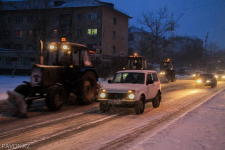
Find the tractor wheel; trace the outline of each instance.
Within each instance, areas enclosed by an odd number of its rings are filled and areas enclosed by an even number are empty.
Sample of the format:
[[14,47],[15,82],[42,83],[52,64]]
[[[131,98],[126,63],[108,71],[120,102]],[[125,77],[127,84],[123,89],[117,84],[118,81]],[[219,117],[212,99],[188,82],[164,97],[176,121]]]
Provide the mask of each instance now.
[[55,111],[60,110],[63,106],[66,100],[66,93],[63,87],[58,85],[54,85],[50,87],[47,90],[46,98],[45,100],[47,108],[51,111]]
[[80,84],[78,91],[78,100],[80,104],[89,104],[93,103],[94,99],[95,100],[97,93],[96,91],[97,85],[96,77],[95,77],[94,73],[89,71],[90,72],[86,72],[83,76],[83,78]]
[[[29,93],[30,87],[30,86],[26,84],[22,84],[18,86],[13,90],[16,92],[21,94],[26,98],[28,95],[29,97],[30,91]],[[33,101],[34,100],[26,100],[27,108],[28,108],[32,105]]]
[[154,99],[153,98],[152,104],[154,108],[155,108],[159,107],[161,100],[161,94],[159,92]]
[[137,115],[138,114],[142,114],[144,112],[145,106],[145,100],[144,96],[140,96],[139,101],[136,102],[138,103],[136,103],[134,108]]

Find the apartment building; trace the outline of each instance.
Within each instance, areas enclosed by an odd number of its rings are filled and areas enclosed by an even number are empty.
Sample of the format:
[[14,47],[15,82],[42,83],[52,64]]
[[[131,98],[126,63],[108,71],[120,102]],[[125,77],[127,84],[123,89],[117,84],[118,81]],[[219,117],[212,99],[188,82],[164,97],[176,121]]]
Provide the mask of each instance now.
[[40,39],[44,44],[44,51],[46,54],[48,42],[59,41],[63,36],[70,42],[74,42],[86,45],[90,48],[96,49],[98,53],[91,56],[93,60],[110,63],[111,59],[117,57],[117,58],[127,56],[128,48],[128,21],[130,16],[120,10],[117,10],[112,3],[108,3],[97,0],[75,0],[55,1],[51,1],[48,3],[38,3],[38,0],[34,1],[26,1],[2,2],[0,9],[0,15],[1,23],[0,32],[2,33],[0,37],[0,74],[9,74],[15,66],[17,70],[29,72],[33,63],[39,63],[40,47]]

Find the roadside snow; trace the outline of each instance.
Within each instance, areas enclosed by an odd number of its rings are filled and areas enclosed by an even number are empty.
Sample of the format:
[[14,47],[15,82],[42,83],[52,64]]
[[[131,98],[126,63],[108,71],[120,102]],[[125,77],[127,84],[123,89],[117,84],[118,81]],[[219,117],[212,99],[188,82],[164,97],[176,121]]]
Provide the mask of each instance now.
[[152,136],[148,137],[144,140],[135,145],[132,149],[139,149],[166,150],[164,149],[171,150],[191,150],[189,149],[196,150],[209,150],[213,149],[218,150],[223,150],[225,146],[225,142],[224,138],[225,134],[225,125],[224,127],[225,121],[225,89],[223,91],[203,104],[199,107],[195,109],[176,121],[171,124],[164,129]]

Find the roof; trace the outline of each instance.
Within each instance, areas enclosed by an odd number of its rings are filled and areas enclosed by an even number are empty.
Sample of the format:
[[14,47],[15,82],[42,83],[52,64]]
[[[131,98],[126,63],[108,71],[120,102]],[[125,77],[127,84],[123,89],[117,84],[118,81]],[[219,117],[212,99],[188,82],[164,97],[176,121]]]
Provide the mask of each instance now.
[[139,73],[145,73],[152,72],[156,73],[156,71],[154,70],[124,70],[116,72],[119,73],[128,72]]
[[[4,1],[0,3],[2,3],[1,10],[19,10],[36,9],[43,9],[48,8],[46,9],[62,8],[66,8],[83,7],[100,6],[105,6],[109,8],[119,12],[131,18],[128,14],[121,10],[119,10],[115,8],[113,3],[101,2],[103,1],[97,0],[50,0],[50,2],[46,5],[43,3],[39,3],[38,1],[34,1],[30,2],[30,1],[23,0],[21,1]],[[32,3],[35,2],[37,3]]]

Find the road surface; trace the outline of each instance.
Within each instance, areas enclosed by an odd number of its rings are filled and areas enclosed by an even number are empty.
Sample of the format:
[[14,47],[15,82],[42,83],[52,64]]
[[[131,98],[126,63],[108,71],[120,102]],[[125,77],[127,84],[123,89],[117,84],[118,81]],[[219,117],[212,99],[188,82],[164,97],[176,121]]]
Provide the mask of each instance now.
[[225,87],[225,83],[219,80],[217,88],[205,87],[198,89],[195,88],[194,80],[190,80],[186,78],[181,78],[175,82],[162,84],[162,100],[159,108],[153,108],[151,103],[147,103],[145,109],[144,113],[140,115],[136,115],[133,108],[117,108],[111,107],[108,113],[102,113],[99,109],[99,102],[94,102],[93,104],[81,106],[77,105],[68,105],[63,107],[63,109],[57,112],[49,112],[46,107],[43,100],[38,100],[34,102],[32,106],[28,111],[28,119],[23,119],[4,117],[0,117],[0,146],[12,146],[16,149],[23,145],[28,146],[32,149],[46,149],[50,150],[61,149],[107,149],[129,149],[135,147],[135,145],[144,139],[159,132],[172,122],[191,111],[222,91]]

